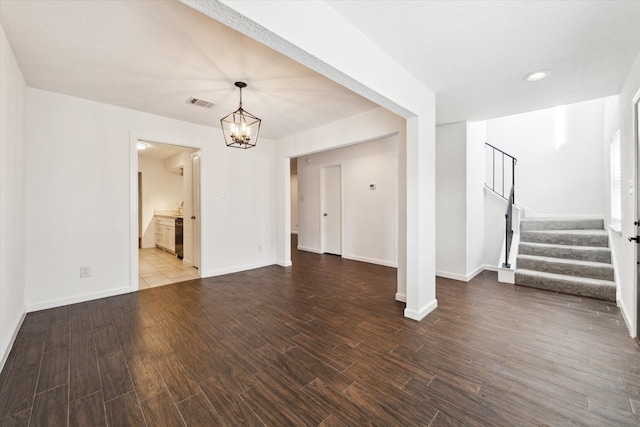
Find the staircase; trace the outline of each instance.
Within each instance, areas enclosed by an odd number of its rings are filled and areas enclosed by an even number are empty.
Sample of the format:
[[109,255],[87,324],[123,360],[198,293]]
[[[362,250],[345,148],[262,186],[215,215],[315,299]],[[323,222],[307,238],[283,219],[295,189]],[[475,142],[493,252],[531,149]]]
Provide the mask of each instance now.
[[514,282],[518,285],[555,291],[570,294],[612,301],[616,301],[616,289],[607,233],[602,219],[522,219],[520,223],[520,241]]

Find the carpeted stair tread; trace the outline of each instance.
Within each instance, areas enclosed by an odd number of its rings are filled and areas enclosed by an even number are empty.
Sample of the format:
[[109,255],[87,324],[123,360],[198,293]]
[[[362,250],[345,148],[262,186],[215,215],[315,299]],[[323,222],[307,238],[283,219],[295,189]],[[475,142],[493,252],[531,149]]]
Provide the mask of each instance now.
[[612,281],[614,278],[614,273],[612,265],[608,263],[578,260],[565,259],[543,256],[525,255],[519,254],[517,258],[517,266],[522,269],[543,272],[562,274],[570,276],[583,277]]
[[525,255],[543,256],[567,259],[600,262],[607,263],[611,263],[611,250],[607,247],[576,246],[529,242],[521,242],[519,246],[519,253]]
[[520,223],[520,230],[579,230],[583,229],[594,230],[604,230],[604,220],[600,218],[579,218],[575,219],[567,218],[523,218]]
[[520,235],[520,242],[526,242],[543,243],[578,246],[608,247],[608,234],[606,230],[527,230],[525,231],[521,230]]
[[613,281],[570,276],[560,274],[534,271],[523,269],[517,269],[515,273],[515,279],[516,285],[531,287],[594,298],[612,301],[616,301],[616,287]]

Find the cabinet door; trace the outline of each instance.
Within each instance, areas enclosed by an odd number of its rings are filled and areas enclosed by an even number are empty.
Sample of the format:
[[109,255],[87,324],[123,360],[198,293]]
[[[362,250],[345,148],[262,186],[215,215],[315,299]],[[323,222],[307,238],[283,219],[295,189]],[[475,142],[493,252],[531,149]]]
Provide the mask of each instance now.
[[155,244],[160,247],[164,247],[165,243],[164,242],[164,232],[163,227],[161,221],[161,219],[157,218],[155,220],[154,234],[155,232]]
[[175,226],[173,227],[167,227],[165,238],[165,241],[167,249],[173,252],[175,252]]

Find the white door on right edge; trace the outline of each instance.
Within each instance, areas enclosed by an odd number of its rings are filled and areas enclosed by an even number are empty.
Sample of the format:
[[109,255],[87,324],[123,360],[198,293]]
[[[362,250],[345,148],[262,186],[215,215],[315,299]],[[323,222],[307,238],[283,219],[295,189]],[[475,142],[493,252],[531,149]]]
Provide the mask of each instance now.
[[341,166],[321,167],[321,252],[330,254],[341,255],[341,231],[342,226],[341,221]]

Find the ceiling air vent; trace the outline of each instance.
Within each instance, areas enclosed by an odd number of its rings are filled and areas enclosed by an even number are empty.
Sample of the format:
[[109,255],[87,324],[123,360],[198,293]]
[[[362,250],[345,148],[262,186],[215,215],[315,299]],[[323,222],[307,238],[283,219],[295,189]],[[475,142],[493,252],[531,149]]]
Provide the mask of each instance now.
[[187,103],[206,108],[209,108],[214,105],[214,103],[206,100],[200,99],[194,97],[190,97],[187,101]]

